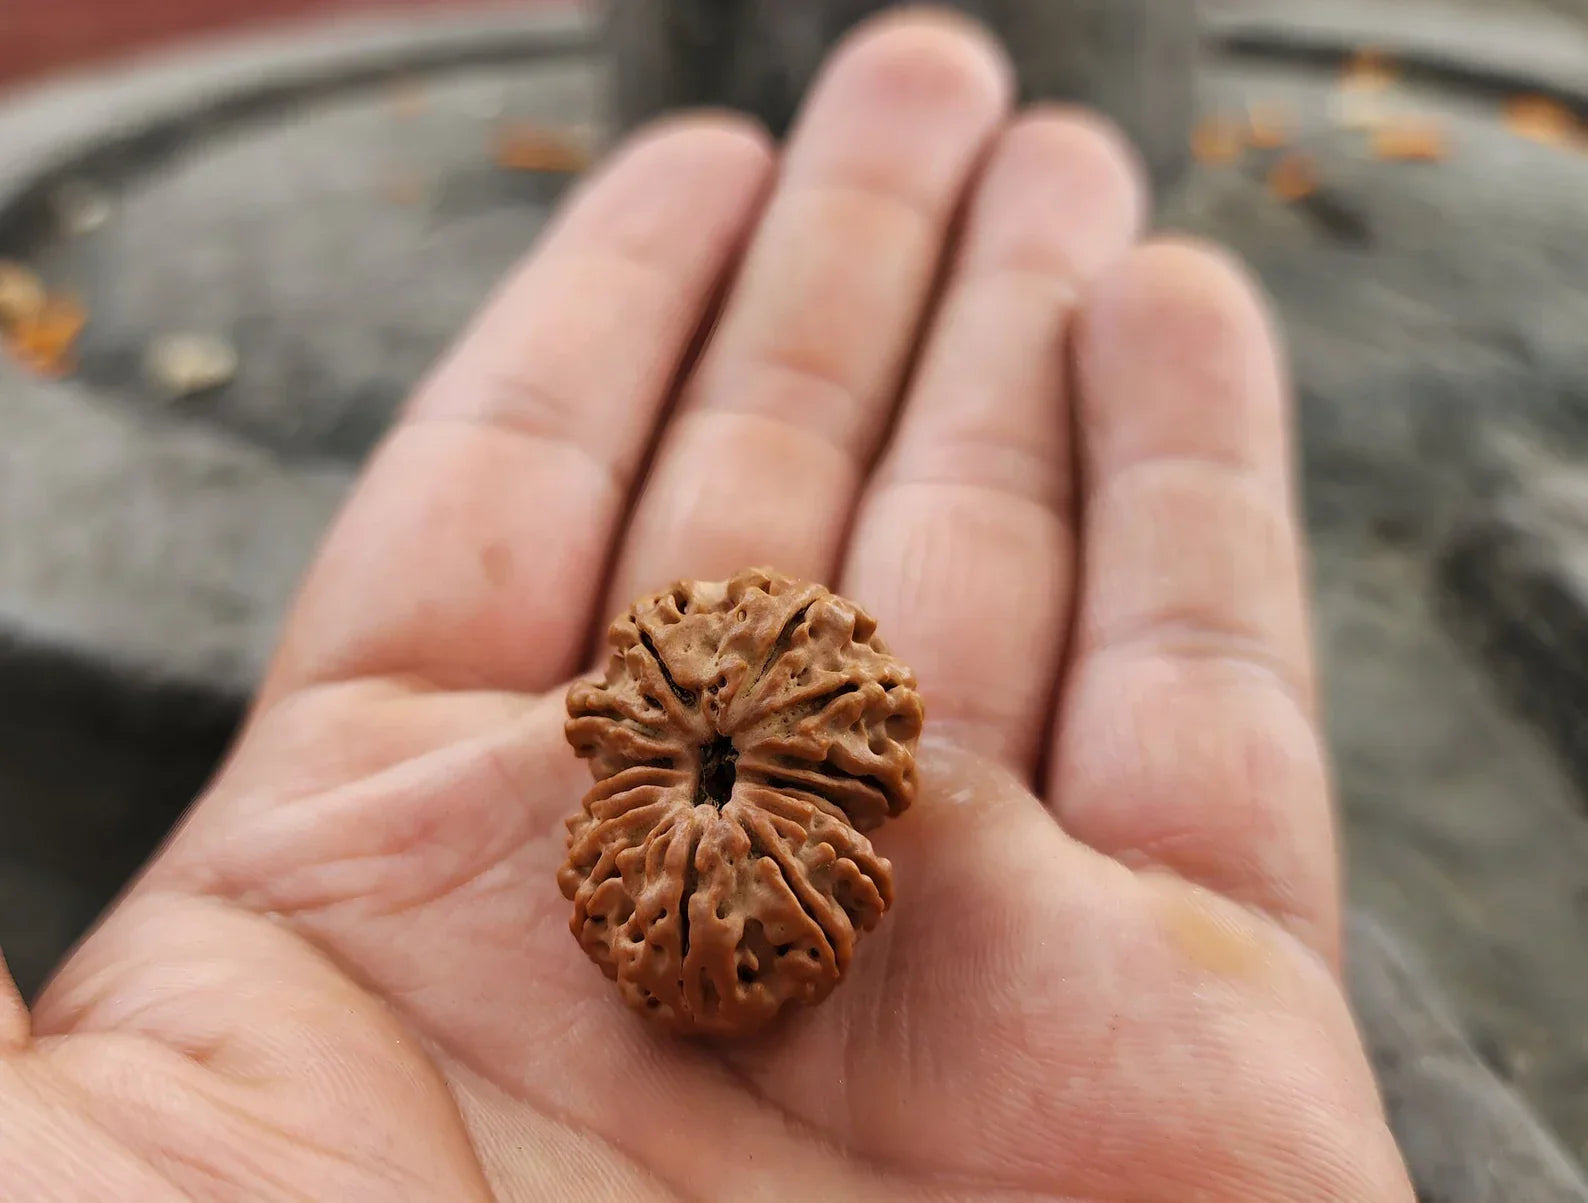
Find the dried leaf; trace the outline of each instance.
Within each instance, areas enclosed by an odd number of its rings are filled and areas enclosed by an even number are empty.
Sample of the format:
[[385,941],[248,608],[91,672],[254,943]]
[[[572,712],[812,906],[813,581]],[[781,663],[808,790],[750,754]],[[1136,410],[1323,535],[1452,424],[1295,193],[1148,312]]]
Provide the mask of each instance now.
[[1230,164],[1239,160],[1245,149],[1243,128],[1239,123],[1226,117],[1216,116],[1204,120],[1193,129],[1191,147],[1194,158],[1203,164]]
[[1506,105],[1504,111],[1504,123],[1510,131],[1520,137],[1550,146],[1582,147],[1588,139],[1588,132],[1574,111],[1557,101],[1545,96],[1527,95],[1513,98]]
[[1381,51],[1365,48],[1353,56],[1345,65],[1339,84],[1342,89],[1354,92],[1382,92],[1393,86],[1399,74],[1391,61]]
[[67,374],[72,368],[71,352],[86,323],[87,313],[78,302],[68,297],[50,297],[38,312],[10,326],[5,332],[5,346],[12,356],[27,368],[44,375],[59,376]]
[[1385,122],[1373,132],[1371,149],[1375,158],[1388,161],[1439,162],[1449,158],[1451,151],[1449,136],[1440,124],[1429,118],[1405,118]]
[[0,331],[6,331],[37,316],[43,309],[48,299],[45,287],[37,274],[22,264],[8,261],[0,261]]
[[1247,115],[1247,142],[1254,148],[1272,150],[1286,146],[1290,142],[1292,123],[1287,113],[1278,104],[1255,104],[1249,107]]
[[501,127],[497,133],[494,158],[498,166],[506,170],[574,174],[586,170],[590,161],[589,151],[572,137],[560,131],[530,123],[517,123]]
[[1289,203],[1302,200],[1314,194],[1319,187],[1319,176],[1316,164],[1311,156],[1295,151],[1280,158],[1270,170],[1267,181],[1269,192],[1275,199]]

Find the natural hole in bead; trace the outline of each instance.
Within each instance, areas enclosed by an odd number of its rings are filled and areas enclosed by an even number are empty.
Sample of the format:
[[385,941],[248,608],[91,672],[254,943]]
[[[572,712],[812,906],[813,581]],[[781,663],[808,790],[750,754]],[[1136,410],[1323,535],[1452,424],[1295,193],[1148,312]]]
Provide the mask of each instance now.
[[735,786],[738,752],[730,738],[719,736],[701,748],[701,757],[695,796],[695,805],[711,804],[720,811],[731,798]]

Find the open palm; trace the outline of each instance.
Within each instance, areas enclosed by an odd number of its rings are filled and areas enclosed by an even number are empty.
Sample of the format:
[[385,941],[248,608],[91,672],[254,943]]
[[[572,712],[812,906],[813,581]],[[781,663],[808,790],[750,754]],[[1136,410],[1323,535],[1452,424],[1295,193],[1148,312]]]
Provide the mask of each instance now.
[[[10,1199],[766,1199],[1405,1200],[1411,1197],[1338,981],[1336,872],[1285,444],[1284,386],[1260,305],[1241,276],[1214,253],[1184,244],[1134,245],[1143,205],[1135,171],[1112,135],[1085,115],[1049,109],[1012,116],[1003,61],[976,32],[941,17],[874,22],[835,56],[780,164],[757,133],[724,116],[679,121],[629,143],[586,185],[389,435],[310,575],[243,739],[176,837],[28,1012],[0,994],[0,1198]],[[763,563],[830,583],[874,612],[889,643],[916,669],[929,710],[917,806],[876,836],[896,870],[898,901],[831,999],[748,1044],[690,1044],[651,1030],[577,949],[555,879],[564,827],[588,780],[562,737],[563,695],[609,613],[641,590]]]

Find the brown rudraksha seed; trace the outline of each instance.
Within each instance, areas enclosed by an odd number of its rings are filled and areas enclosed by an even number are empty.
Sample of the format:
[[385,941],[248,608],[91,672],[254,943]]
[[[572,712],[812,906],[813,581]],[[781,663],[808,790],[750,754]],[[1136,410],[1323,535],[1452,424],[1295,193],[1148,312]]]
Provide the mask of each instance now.
[[916,791],[915,751],[924,715],[913,675],[876,637],[876,623],[857,606],[820,586],[752,569],[722,583],[683,582],[638,602],[607,632],[612,653],[603,682],[578,682],[569,690],[567,737],[596,778],[579,814],[569,820],[568,858],[558,883],[574,907],[571,928],[584,950],[617,984],[628,1003],[681,1033],[744,1036],[768,1024],[789,1003],[820,1003],[845,974],[858,936],[876,925],[893,900],[891,868],[863,835],[909,807]]

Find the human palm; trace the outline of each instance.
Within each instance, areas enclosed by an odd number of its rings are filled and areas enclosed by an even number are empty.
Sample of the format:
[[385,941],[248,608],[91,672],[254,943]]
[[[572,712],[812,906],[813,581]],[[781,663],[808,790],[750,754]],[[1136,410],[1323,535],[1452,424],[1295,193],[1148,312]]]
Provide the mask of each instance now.
[[[680,121],[633,141],[580,190],[537,251],[423,388],[374,461],[306,583],[243,739],[176,837],[28,1012],[0,998],[0,1198],[53,1199],[773,1199],[1404,1200],[1411,1196],[1338,982],[1338,890],[1286,458],[1283,382],[1252,290],[1217,254],[1182,243],[1133,247],[1142,203],[1129,158],[1092,118],[1055,109],[1010,116],[1004,65],[977,34],[941,17],[876,22],[834,58],[781,165],[756,134],[726,117]],[[587,781],[562,736],[562,697],[609,613],[643,589],[763,563],[830,582],[875,613],[890,644],[916,669],[929,710],[916,806],[876,836],[895,867],[898,900],[831,998],[748,1043],[684,1042],[648,1027],[577,949],[555,880],[564,827]]]

